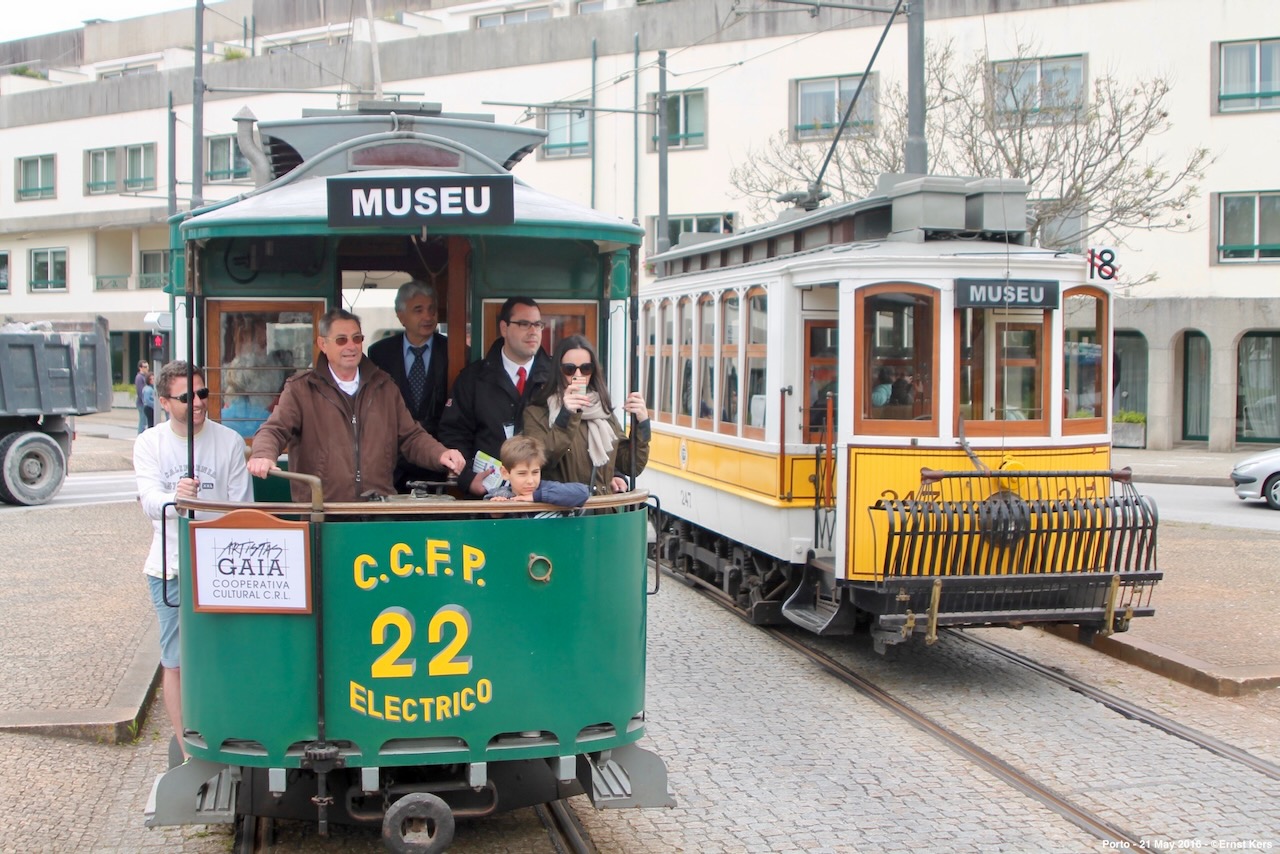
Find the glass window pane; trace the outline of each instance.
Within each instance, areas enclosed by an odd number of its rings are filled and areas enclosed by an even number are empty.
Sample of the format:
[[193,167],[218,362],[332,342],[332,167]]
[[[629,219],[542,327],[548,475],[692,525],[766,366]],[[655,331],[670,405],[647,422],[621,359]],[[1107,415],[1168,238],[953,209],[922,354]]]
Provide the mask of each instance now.
[[715,362],[714,356],[704,355],[699,358],[699,418],[711,418],[714,412],[715,390],[715,372],[714,368]]
[[[1258,242],[1264,247],[1268,245],[1280,247],[1280,194],[1263,194],[1259,198]],[[1259,255],[1263,258],[1275,258],[1280,257],[1280,248],[1259,248]]]
[[[1256,48],[1252,42],[1222,45],[1220,76],[1220,90],[1223,95],[1238,95],[1256,93],[1255,82],[1257,78],[1256,59]],[[1220,107],[1224,110],[1256,108],[1257,104],[1256,99],[1248,98],[1231,98],[1223,101]]]
[[746,414],[746,425],[756,427],[765,427],[766,393],[766,372],[765,359],[761,357],[749,357],[747,361],[747,396],[748,406]]
[[1226,245],[1242,248],[1224,250],[1223,258],[1254,258],[1255,197],[1251,196],[1224,196],[1222,200],[1222,242]]
[[1106,366],[1102,362],[1104,346],[1098,331],[1103,322],[1101,301],[1094,296],[1078,294],[1067,297],[1064,302],[1065,321],[1064,360],[1064,375],[1066,383],[1063,402],[1065,418],[1098,418],[1104,415],[1105,393],[1103,386]]
[[766,344],[767,312],[767,294],[758,294],[749,298],[749,316],[750,327],[748,344]]
[[700,329],[700,341],[704,344],[713,344],[715,340],[714,329],[714,304],[712,300],[708,299],[699,303],[699,309],[700,319],[699,323]]

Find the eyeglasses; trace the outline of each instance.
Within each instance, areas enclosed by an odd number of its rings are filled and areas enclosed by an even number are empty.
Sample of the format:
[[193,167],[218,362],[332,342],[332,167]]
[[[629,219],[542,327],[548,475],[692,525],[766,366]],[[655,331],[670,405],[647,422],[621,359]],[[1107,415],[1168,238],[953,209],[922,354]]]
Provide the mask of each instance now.
[[209,390],[206,386],[191,392],[184,392],[178,395],[165,396],[168,399],[174,400],[184,405],[191,402],[193,393],[196,398],[203,400],[209,398]]
[[360,344],[365,340],[365,336],[361,333],[357,333],[349,337],[345,335],[339,335],[329,339],[335,344],[340,347],[346,346],[349,341]]
[[537,331],[541,331],[546,328],[546,323],[542,321],[516,320],[510,320],[508,323],[517,327],[522,331],[526,331],[530,329]]
[[561,369],[565,377],[573,377],[579,370],[583,375],[588,377],[592,375],[594,368],[594,364],[590,362],[579,365],[571,363],[561,363]]

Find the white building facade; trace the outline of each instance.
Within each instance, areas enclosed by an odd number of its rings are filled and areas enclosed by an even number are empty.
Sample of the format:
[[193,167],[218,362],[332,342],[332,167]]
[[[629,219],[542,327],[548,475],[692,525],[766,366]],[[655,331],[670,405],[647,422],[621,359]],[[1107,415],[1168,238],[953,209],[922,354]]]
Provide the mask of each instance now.
[[[365,2],[337,0],[304,11],[286,0],[225,0],[208,4],[204,20],[202,172],[198,195],[210,202],[250,189],[249,170],[235,143],[235,115],[246,106],[259,118],[282,119],[374,98],[440,103],[449,112],[493,115],[501,123],[535,123],[549,132],[545,146],[515,169],[523,180],[645,224],[654,243],[658,198],[656,126],[650,114],[659,88],[658,51],[667,52],[670,235],[742,229],[760,220],[729,182],[730,171],[782,130],[805,145],[825,148],[837,108],[861,75],[888,16],[880,13],[755,0],[729,4],[709,0],[455,3],[426,0],[373,0],[374,22],[364,19]],[[1213,156],[1182,232],[1142,231],[1124,234],[1115,325],[1120,372],[1114,407],[1146,413],[1148,448],[1195,440],[1224,451],[1255,442],[1280,443],[1280,226],[1280,22],[1274,0],[924,0],[928,41],[949,43],[960,60],[981,56],[995,64],[1036,51],[1039,73],[1075,75],[1083,94],[1096,74],[1140,81],[1162,76],[1174,82],[1166,105],[1173,128],[1153,142],[1173,165],[1201,145]],[[185,211],[193,194],[193,13],[175,12],[0,44],[0,149],[12,168],[0,168],[0,316],[23,320],[105,315],[113,329],[114,374],[127,382],[135,359],[150,355],[146,312],[167,310],[169,187]],[[868,84],[906,83],[906,23],[892,26]],[[348,291],[348,300],[372,330],[395,327],[387,289]]]

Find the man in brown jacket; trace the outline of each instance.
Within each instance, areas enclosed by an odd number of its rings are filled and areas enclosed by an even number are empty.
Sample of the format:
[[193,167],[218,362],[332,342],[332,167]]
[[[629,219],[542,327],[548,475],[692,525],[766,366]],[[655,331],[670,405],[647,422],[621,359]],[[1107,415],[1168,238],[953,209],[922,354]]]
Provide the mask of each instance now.
[[[316,475],[321,479],[326,501],[354,501],[371,495],[395,494],[393,474],[398,453],[419,466],[447,470],[456,476],[466,464],[460,452],[445,447],[422,428],[409,413],[393,380],[362,353],[363,338],[359,317],[340,308],[333,308],[320,319],[317,342],[321,352],[313,369],[289,379],[273,412],[254,436],[248,470],[256,477],[266,477],[282,451],[288,446],[292,471]],[[309,490],[304,484],[292,483],[294,501],[309,501]]]

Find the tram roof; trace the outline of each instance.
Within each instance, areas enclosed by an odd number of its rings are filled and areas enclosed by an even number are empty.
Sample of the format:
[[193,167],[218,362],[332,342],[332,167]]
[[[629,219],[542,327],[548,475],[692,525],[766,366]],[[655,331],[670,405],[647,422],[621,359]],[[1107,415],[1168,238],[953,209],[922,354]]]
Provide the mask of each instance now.
[[[184,240],[232,236],[347,234],[400,232],[417,233],[422,225],[359,227],[333,227],[327,222],[327,176],[317,175],[290,180],[290,175],[231,200],[194,211],[181,222],[180,231]],[[641,244],[645,230],[629,221],[541,191],[517,180],[514,184],[515,222],[509,225],[437,224],[430,226],[432,233],[503,235],[542,238],[609,240],[631,245]],[[438,170],[397,168],[378,170],[362,170],[359,174],[370,179],[402,177],[458,177],[458,173]]]

